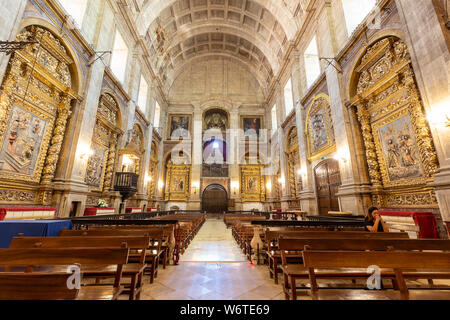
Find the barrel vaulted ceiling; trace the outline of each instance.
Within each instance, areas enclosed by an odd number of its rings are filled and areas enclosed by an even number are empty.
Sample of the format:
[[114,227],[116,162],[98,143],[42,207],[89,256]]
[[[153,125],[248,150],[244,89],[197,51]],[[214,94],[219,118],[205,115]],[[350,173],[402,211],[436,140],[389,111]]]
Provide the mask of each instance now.
[[[246,66],[258,80],[265,93],[274,77],[279,71],[290,43],[294,40],[300,25],[300,14],[304,1],[294,0],[144,0],[141,11],[136,20],[139,33],[144,37],[150,50],[152,67],[159,75],[166,94],[175,79],[186,66],[199,59],[213,56],[228,57]],[[157,29],[164,29],[164,42],[158,37]]]

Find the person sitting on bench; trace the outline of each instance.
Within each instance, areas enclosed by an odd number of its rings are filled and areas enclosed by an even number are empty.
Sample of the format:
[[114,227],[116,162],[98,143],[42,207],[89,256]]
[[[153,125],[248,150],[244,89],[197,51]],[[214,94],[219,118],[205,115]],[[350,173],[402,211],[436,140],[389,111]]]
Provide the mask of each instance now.
[[379,213],[379,209],[375,207],[370,207],[364,221],[365,230],[369,232],[389,232],[389,228],[384,222],[380,214]]

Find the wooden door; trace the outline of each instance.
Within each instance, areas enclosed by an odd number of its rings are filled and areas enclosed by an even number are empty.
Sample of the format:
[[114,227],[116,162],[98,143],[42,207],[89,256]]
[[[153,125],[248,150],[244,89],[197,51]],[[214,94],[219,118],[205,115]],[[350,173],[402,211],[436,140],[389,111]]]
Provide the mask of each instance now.
[[315,176],[319,214],[324,215],[328,214],[329,211],[339,211],[339,204],[337,196],[338,189],[341,184],[341,180],[339,168],[339,164],[336,160],[330,159],[321,163],[316,167],[315,172]]
[[219,186],[212,186],[214,187],[209,187],[204,190],[202,197],[202,210],[211,213],[221,213],[228,210],[228,198],[227,193],[223,187]]

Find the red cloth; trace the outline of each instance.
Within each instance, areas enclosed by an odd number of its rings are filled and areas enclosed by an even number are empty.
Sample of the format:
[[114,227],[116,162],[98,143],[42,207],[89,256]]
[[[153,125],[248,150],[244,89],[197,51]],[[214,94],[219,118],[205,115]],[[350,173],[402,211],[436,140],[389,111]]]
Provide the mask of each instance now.
[[30,212],[35,211],[53,211],[54,213],[54,217],[56,217],[56,213],[57,209],[55,208],[12,208],[2,207],[4,208],[0,208],[0,221],[2,221],[4,220],[6,216],[8,211],[10,212],[13,211],[17,212],[20,211],[26,211]]
[[142,212],[142,209],[140,208],[126,208],[126,211],[124,212],[128,213],[132,213],[133,210],[141,210],[138,212]]
[[97,214],[98,209],[105,209],[114,210],[114,208],[97,208],[93,207],[95,208],[85,208],[84,216],[96,216]]
[[439,239],[435,218],[431,212],[424,212],[402,211],[380,211],[380,215],[390,216],[394,216],[411,217],[413,218],[416,225],[420,227],[419,238],[424,239],[428,238],[429,239]]

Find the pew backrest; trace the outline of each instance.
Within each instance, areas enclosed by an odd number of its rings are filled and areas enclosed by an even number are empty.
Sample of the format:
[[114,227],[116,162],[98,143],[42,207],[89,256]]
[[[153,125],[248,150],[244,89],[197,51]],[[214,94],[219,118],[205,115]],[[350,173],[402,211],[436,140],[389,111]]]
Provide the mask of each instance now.
[[[0,300],[75,300],[79,292],[79,289],[70,289],[67,284],[67,281],[72,274],[68,273],[18,273],[2,272],[0,275]],[[82,279],[82,275],[80,275],[80,280]]]

